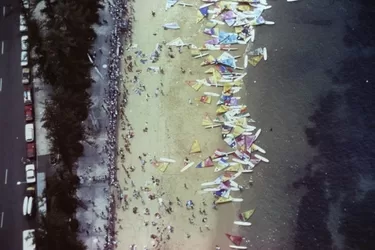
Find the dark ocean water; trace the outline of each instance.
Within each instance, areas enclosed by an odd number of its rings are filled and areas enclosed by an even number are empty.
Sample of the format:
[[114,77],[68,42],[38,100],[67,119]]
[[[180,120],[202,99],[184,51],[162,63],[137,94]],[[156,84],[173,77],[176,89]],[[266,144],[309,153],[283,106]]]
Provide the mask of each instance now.
[[268,48],[269,60],[249,70],[249,81],[247,86],[249,111],[263,131],[258,144],[265,148],[272,163],[260,165],[254,175],[255,185],[245,193],[243,209],[256,207],[256,212],[252,219],[253,226],[242,233],[250,240],[249,249],[375,249],[375,31],[375,1],[363,0],[350,1],[328,0],[302,0],[296,3],[268,0],[273,8],[265,13],[267,19],[275,21],[277,25],[257,28],[256,44],[254,48],[264,46]]

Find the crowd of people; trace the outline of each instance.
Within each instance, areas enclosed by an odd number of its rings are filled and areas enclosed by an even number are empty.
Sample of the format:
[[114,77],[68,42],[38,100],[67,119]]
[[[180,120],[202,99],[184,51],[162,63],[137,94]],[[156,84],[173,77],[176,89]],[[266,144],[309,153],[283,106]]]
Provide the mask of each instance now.
[[[110,43],[110,51],[107,72],[108,85],[106,88],[105,104],[108,117],[107,132],[107,137],[104,149],[107,157],[108,177],[111,188],[114,192],[110,192],[108,197],[109,201],[108,218],[107,226],[105,227],[106,233],[104,248],[104,250],[111,250],[115,249],[117,244],[115,227],[117,218],[116,215],[116,198],[115,191],[119,186],[116,173],[117,169],[116,163],[117,155],[117,130],[118,106],[119,108],[118,98],[120,94],[119,89],[119,85],[123,80],[121,72],[121,58],[123,54],[122,42],[124,35],[129,36],[132,28],[132,24],[131,20],[125,18],[129,12],[130,5],[124,0],[113,0],[109,2],[109,11],[113,21],[113,29],[110,35],[109,41]],[[124,99],[122,105],[125,105],[127,99]]]

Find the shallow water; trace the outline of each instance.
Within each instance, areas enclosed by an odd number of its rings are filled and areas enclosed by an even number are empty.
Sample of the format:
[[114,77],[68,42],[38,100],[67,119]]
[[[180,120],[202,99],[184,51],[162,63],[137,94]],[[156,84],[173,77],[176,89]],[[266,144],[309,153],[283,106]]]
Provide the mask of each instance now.
[[265,12],[265,18],[277,22],[273,27],[258,27],[255,47],[266,46],[268,50],[269,60],[249,70],[247,103],[251,114],[263,132],[257,144],[265,148],[271,163],[258,165],[254,175],[254,186],[244,194],[243,209],[257,208],[252,220],[253,226],[243,233],[250,241],[250,249],[373,249],[374,241],[372,225],[375,221],[375,216],[372,208],[375,203],[373,158],[375,142],[375,89],[374,6],[372,1],[355,1],[314,0],[291,3],[269,0],[273,8]]

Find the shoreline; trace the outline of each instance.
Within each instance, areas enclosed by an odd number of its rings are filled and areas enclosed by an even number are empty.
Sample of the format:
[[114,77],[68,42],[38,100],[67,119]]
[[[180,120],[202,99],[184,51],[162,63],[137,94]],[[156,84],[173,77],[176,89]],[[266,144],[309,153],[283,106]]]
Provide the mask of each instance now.
[[[122,121],[119,127],[118,147],[124,156],[124,160],[118,159],[118,179],[121,187],[125,187],[123,194],[128,201],[128,209],[122,201],[117,210],[117,217],[120,221],[117,226],[119,246],[126,248],[134,244],[140,248],[151,249],[152,241],[151,236],[155,235],[160,243],[155,249],[214,249],[216,245],[227,246],[229,242],[224,233],[238,233],[239,228],[232,225],[241,207],[240,203],[230,203],[223,205],[216,211],[210,206],[214,200],[212,193],[199,194],[201,183],[213,180],[223,171],[215,174],[212,167],[205,169],[192,169],[200,162],[219,148],[225,151],[231,151],[221,138],[220,128],[204,129],[201,124],[204,114],[210,114],[211,118],[215,118],[216,104],[204,104],[198,101],[204,91],[220,93],[222,88],[202,87],[203,91],[196,91],[184,82],[207,77],[204,71],[210,68],[199,66],[203,59],[193,59],[189,48],[183,47],[181,52],[174,46],[171,51],[163,44],[180,37],[186,43],[201,46],[209,37],[201,32],[205,21],[195,24],[196,8],[176,5],[165,12],[165,1],[159,0],[147,4],[150,8],[142,8],[143,1],[134,2],[135,20],[133,24],[133,44],[126,46],[124,56],[124,70],[125,86],[121,85],[121,93],[127,92],[127,105],[124,111],[126,120],[124,131]],[[177,162],[169,164],[164,173],[155,167],[155,159],[169,158]],[[150,57],[158,43],[163,47],[156,63],[150,63]],[[178,21],[181,30],[163,30],[162,24]],[[198,140],[202,151],[196,154],[189,154],[190,148],[194,140]],[[195,163],[193,167],[180,174],[186,157]],[[191,199],[195,205],[194,210],[187,210],[184,203]],[[235,45],[239,50],[231,55],[239,55],[245,51],[245,45]],[[153,73],[154,68],[147,69],[151,67],[161,67],[163,72]],[[207,51],[216,57],[224,51]],[[144,208],[149,208],[150,215],[144,215]],[[168,226],[173,226],[174,232],[170,234]],[[208,215],[203,215],[198,212],[204,209]],[[158,198],[163,199],[163,205],[159,205]],[[177,197],[181,202],[182,208],[177,203]],[[203,4],[199,1],[194,1],[198,6]],[[167,212],[165,208],[172,208],[172,212]],[[156,218],[155,213],[160,214],[161,218]],[[129,142],[128,153],[125,146]],[[156,11],[153,18],[151,11]],[[135,138],[127,138],[131,134]],[[147,220],[149,226],[144,226]],[[240,197],[239,193],[233,196]],[[214,97],[212,102],[217,102]],[[203,217],[208,220],[203,222]],[[152,222],[157,223],[153,227]],[[168,234],[170,239],[166,240]],[[120,98],[124,98],[123,93]]]

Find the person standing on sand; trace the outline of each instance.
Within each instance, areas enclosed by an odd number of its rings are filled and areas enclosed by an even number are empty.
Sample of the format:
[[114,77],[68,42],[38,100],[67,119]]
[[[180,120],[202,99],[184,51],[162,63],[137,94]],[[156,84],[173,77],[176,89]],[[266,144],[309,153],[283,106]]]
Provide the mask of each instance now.
[[184,166],[185,166],[189,163],[189,159],[186,157],[185,156],[184,162]]

